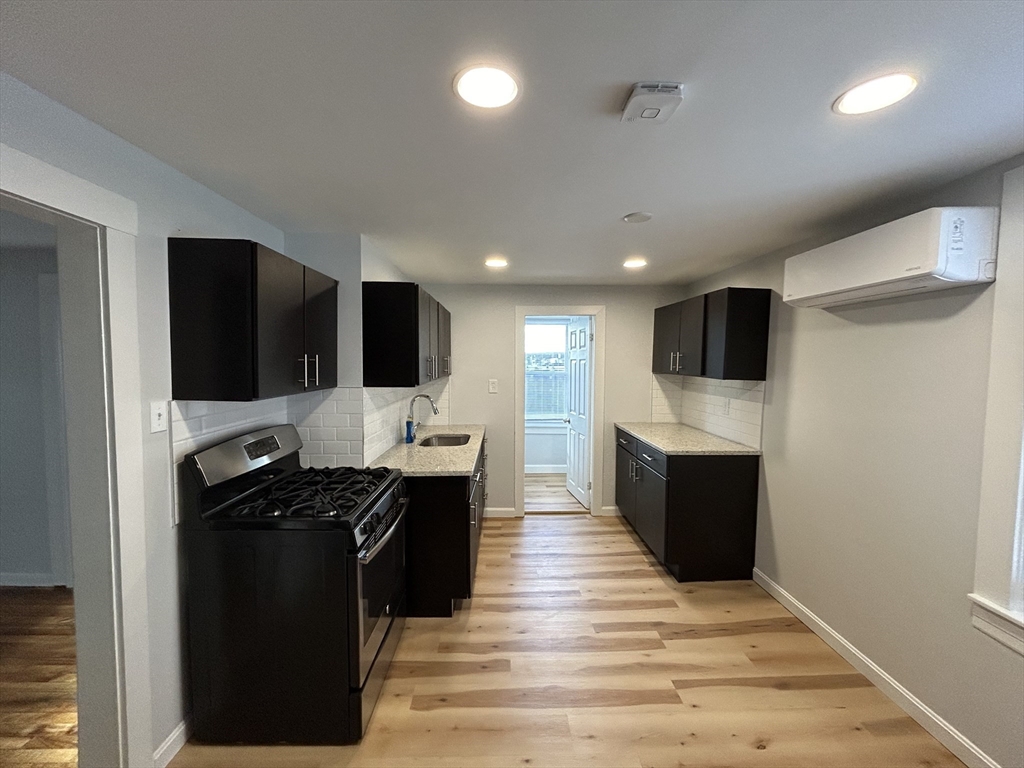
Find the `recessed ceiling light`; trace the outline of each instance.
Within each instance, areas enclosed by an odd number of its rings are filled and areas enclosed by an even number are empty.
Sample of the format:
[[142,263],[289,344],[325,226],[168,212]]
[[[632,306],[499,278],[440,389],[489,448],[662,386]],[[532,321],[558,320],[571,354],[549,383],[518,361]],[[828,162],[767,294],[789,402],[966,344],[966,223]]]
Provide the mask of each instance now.
[[468,103],[482,108],[497,108],[511,103],[519,94],[519,86],[516,80],[510,73],[497,68],[485,66],[477,66],[461,71],[455,78],[454,87],[457,94]]
[[898,73],[877,78],[858,85],[845,92],[833,105],[833,110],[840,114],[856,115],[878,110],[891,105],[907,97],[917,86],[917,80],[909,74]]
[[623,216],[623,221],[630,223],[644,223],[650,221],[652,218],[652,214],[645,212],[634,212]]
[[647,260],[642,257],[631,257],[625,261],[624,260],[623,266],[628,269],[637,269],[645,267],[647,264]]
[[485,266],[495,269],[498,269],[507,267],[508,263],[507,259],[502,256],[490,256],[485,259]]

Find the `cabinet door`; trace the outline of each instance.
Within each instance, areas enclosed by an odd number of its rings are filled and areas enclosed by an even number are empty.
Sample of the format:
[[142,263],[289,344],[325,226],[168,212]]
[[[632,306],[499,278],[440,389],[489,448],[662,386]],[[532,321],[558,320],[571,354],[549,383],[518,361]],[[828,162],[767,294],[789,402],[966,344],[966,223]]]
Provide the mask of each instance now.
[[438,304],[439,331],[438,346],[438,364],[440,376],[447,376],[451,374],[452,370],[451,357],[452,353],[451,330],[451,313],[442,305]]
[[704,326],[704,294],[679,303],[680,310],[679,341],[676,373],[693,376],[701,376],[703,372]]
[[469,501],[469,524],[470,528],[469,543],[469,597],[472,597],[475,574],[477,564],[484,505],[484,483],[480,481],[472,484],[472,495]]
[[616,468],[615,501],[623,517],[628,521],[631,526],[636,527],[635,500],[636,490],[632,475],[631,467],[636,462],[632,455],[621,446],[617,446],[616,453]]
[[303,370],[304,340],[304,266],[261,245],[257,245],[256,284],[257,392],[259,400],[302,392],[308,373]]
[[439,306],[438,301],[428,294],[430,330],[430,340],[429,355],[431,359],[431,379],[436,379],[440,377],[440,327]]
[[436,317],[436,303],[424,289],[418,287],[419,347],[419,384],[424,384],[432,379],[433,365],[432,357],[437,342],[432,336],[432,332],[436,323],[432,316]]
[[675,367],[676,355],[679,351],[680,333],[680,316],[681,302],[671,305],[655,309],[654,328],[654,339],[652,365],[652,373],[669,374],[676,373]]
[[730,287],[709,293],[706,297],[705,363],[704,375],[711,378],[749,380],[765,380],[766,374],[768,335],[771,297],[771,289],[734,288]]
[[307,356],[309,369],[307,389],[318,389],[333,388],[337,386],[338,315],[338,285],[337,281],[307,267],[304,271],[305,299],[305,352]]
[[665,558],[666,530],[667,480],[646,466],[640,465],[635,468],[636,478],[636,527],[637,532],[660,562],[664,562]]

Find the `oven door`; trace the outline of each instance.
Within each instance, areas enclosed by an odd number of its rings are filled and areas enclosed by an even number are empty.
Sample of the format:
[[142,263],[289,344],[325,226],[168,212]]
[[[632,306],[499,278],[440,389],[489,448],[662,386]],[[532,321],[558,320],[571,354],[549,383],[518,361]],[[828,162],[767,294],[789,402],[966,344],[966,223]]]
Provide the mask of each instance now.
[[353,686],[362,688],[389,628],[393,621],[405,592],[405,514],[408,504],[407,498],[398,502],[398,514],[380,540],[357,554],[356,573],[356,602],[358,613],[358,670],[353,669]]

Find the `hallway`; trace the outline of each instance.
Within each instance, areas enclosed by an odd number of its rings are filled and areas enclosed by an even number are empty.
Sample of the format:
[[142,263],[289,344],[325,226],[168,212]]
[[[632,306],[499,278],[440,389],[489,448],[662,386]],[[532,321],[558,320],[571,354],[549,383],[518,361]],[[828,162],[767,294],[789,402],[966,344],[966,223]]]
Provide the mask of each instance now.
[[566,488],[566,473],[554,474],[534,474],[530,473],[525,475],[524,490],[524,512],[529,513],[548,512],[571,513],[583,514],[589,512]]

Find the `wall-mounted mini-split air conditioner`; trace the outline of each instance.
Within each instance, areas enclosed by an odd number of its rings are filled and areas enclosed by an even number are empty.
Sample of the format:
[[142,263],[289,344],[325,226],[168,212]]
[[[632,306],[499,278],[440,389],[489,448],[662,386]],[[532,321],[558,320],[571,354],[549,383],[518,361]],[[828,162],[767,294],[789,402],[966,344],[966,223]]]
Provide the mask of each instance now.
[[999,209],[992,207],[949,207],[928,209],[790,258],[785,263],[783,297],[784,302],[801,307],[828,307],[938,290],[970,284],[991,282],[995,279],[997,230]]

